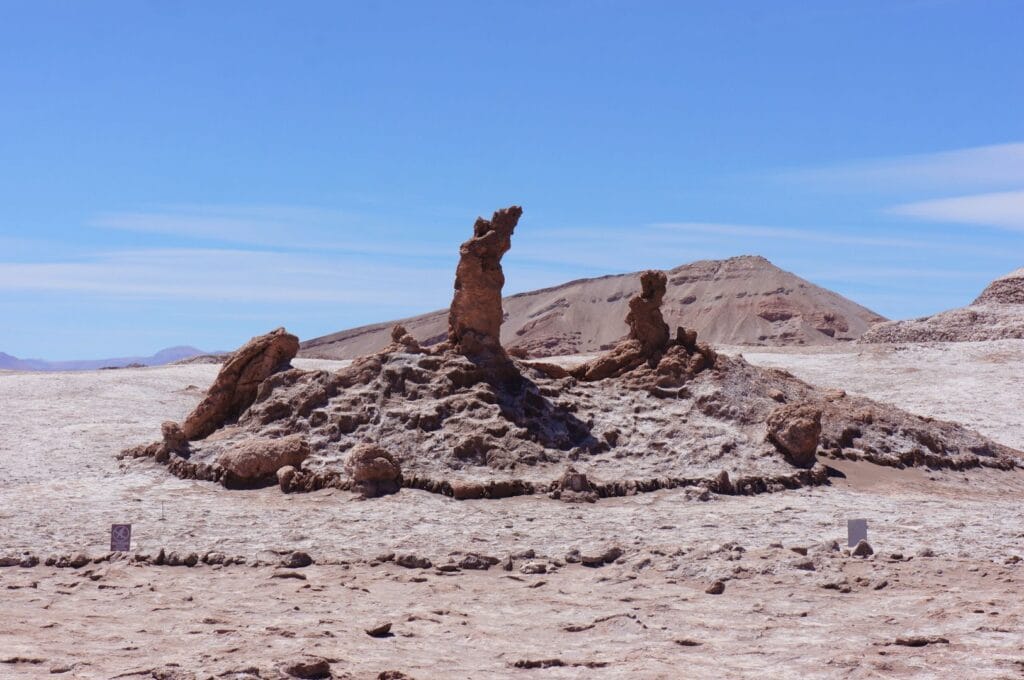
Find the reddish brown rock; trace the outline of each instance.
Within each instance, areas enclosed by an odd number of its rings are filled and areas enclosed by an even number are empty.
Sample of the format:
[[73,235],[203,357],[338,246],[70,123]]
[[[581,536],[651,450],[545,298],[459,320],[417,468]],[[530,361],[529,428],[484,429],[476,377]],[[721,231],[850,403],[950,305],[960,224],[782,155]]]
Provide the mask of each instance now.
[[349,454],[346,464],[346,471],[354,481],[356,490],[360,491],[364,497],[370,498],[397,492],[401,488],[402,476],[400,465],[390,453],[377,445],[369,444],[360,444],[355,446]]
[[252,339],[228,358],[204,399],[185,420],[181,429],[188,440],[203,439],[228,422],[236,419],[255,401],[259,385],[272,374],[287,367],[298,351],[299,342],[297,337],[288,333],[283,327]]
[[246,440],[221,454],[217,462],[226,471],[221,482],[227,487],[246,487],[276,480],[276,473],[280,469],[287,466],[297,467],[308,457],[310,450],[307,440],[299,434],[278,439],[260,438]]
[[649,270],[641,274],[641,293],[630,300],[630,310],[626,319],[630,334],[607,353],[590,362],[570,371],[571,375],[583,381],[594,381],[620,377],[638,369],[645,369],[649,374],[637,375],[636,385],[646,387],[659,396],[675,396],[675,392],[665,390],[680,387],[691,376],[715,365],[716,355],[709,347],[697,344],[695,332],[678,328],[674,340],[670,335],[669,329],[662,316],[661,308],[668,281],[664,272]]
[[779,407],[771,413],[766,423],[768,439],[795,465],[802,467],[812,467],[816,461],[815,455],[817,450],[822,429],[821,423],[822,413],[821,409],[809,404],[793,404]]
[[459,262],[456,273],[454,298],[450,308],[448,338],[452,347],[464,354],[471,356],[494,353],[504,356],[500,341],[500,330],[503,317],[501,293],[505,281],[501,265],[501,257],[511,248],[511,236],[522,213],[521,207],[513,206],[496,212],[490,221],[479,217],[474,226],[474,236],[461,245]]
[[665,323],[660,309],[666,290],[667,278],[664,272],[649,270],[641,274],[641,293],[631,299],[629,312],[626,320],[630,330],[628,337],[607,353],[573,373],[582,380],[593,381],[619,376],[656,357],[667,348],[669,340],[669,329]]

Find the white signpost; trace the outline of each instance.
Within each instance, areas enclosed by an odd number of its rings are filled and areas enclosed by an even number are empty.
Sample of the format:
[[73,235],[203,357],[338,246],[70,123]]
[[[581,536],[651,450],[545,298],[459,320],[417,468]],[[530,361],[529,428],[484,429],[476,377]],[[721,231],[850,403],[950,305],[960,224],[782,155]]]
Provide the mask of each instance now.
[[862,540],[867,540],[867,519],[848,519],[848,547],[853,548]]

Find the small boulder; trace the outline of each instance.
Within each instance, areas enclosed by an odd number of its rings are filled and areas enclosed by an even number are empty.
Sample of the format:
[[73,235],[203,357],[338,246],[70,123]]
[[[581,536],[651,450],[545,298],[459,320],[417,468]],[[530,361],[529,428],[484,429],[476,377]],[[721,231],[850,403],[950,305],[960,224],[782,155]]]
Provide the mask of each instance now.
[[705,590],[705,593],[712,595],[719,595],[725,592],[725,584],[722,580],[717,580],[709,585]]
[[281,566],[287,568],[303,568],[312,565],[314,561],[309,554],[303,551],[293,551],[281,559]]
[[401,467],[395,458],[387,451],[376,444],[357,444],[350,452],[344,468],[354,481],[356,488],[366,499],[394,493],[400,490],[402,481]]
[[226,471],[221,480],[224,486],[230,488],[244,488],[267,483],[275,478],[277,471],[286,466],[297,467],[310,455],[310,448],[305,438],[300,435],[293,435],[275,439],[265,438],[256,438],[244,441],[222,453],[218,459],[218,464]]
[[791,463],[799,467],[810,468],[816,463],[816,454],[821,433],[822,409],[806,404],[793,404],[779,407],[770,415],[766,423],[767,437],[784,455]]
[[324,658],[312,656],[303,656],[299,658],[285,663],[281,669],[287,676],[309,680],[315,680],[331,677],[331,671],[329,662]]
[[366,634],[372,637],[381,638],[389,636],[391,631],[392,623],[390,622],[383,622],[365,630]]
[[867,557],[874,554],[874,550],[867,541],[862,539],[857,544],[852,550],[851,554],[856,557]]

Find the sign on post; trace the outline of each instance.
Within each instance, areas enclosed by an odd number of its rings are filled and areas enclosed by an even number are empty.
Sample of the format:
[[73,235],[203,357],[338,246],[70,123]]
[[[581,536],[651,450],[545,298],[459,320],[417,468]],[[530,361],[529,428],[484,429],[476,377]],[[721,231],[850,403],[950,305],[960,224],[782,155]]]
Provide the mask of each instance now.
[[867,519],[848,519],[848,547],[853,548],[862,540],[867,540]]
[[115,552],[130,552],[132,524],[112,524],[111,529],[110,551]]

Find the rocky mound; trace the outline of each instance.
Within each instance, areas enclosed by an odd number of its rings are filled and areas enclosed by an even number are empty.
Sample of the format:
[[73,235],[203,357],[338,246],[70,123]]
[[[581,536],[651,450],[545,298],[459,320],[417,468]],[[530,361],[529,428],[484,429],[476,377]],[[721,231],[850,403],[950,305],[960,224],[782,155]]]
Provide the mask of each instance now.
[[[308,491],[329,486],[357,490],[368,496],[391,492],[399,486],[420,488],[465,499],[545,492],[576,500],[677,486],[700,486],[719,493],[752,493],[827,482],[828,470],[816,460],[819,455],[869,459],[881,464],[1013,468],[1022,454],[957,425],[920,417],[864,399],[815,388],[784,372],[751,366],[742,359],[719,355],[682,327],[672,335],[661,311],[669,277],[661,272],[643,272],[627,313],[628,336],[594,361],[570,368],[552,363],[520,361],[507,356],[498,341],[494,320],[502,318],[500,256],[505,247],[500,224],[515,226],[518,208],[477,223],[473,238],[462,247],[456,296],[450,312],[451,333],[446,341],[425,349],[401,327],[394,328],[390,345],[335,372],[302,370],[281,366],[278,344],[287,342],[284,330],[251,341],[225,364],[206,402],[227,403],[216,395],[233,394],[224,423],[206,437],[189,437],[174,423],[165,424],[163,441],[126,451],[126,457],[155,457],[177,474],[237,486],[277,483],[286,491]],[[276,368],[252,393],[238,389],[240,367]],[[470,282],[463,272],[491,272]]]
[[887,322],[876,325],[863,335],[860,341],[867,343],[954,342],[981,341],[1007,339],[1024,339],[1024,269],[1019,269],[994,281],[968,306],[939,313],[931,316],[908,320]]
[[[819,287],[778,268],[762,257],[745,256],[719,261],[699,261],[668,271],[663,313],[670,327],[682,326],[697,332],[704,341],[714,344],[749,345],[825,345],[854,340],[883,317],[831,291]],[[575,281],[556,287],[516,295],[503,299],[505,318],[500,337],[506,347],[537,357],[545,357],[603,351],[621,339],[629,331],[624,321],[628,311],[628,302],[640,284],[640,272]],[[398,322],[425,346],[445,341],[448,311],[444,310],[413,318],[352,329],[304,342],[299,356],[329,359],[350,359],[382,349],[387,344],[391,326]]]

